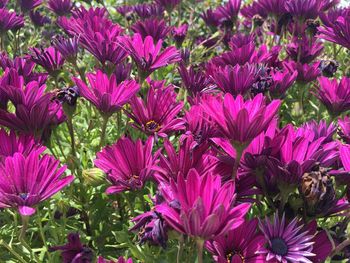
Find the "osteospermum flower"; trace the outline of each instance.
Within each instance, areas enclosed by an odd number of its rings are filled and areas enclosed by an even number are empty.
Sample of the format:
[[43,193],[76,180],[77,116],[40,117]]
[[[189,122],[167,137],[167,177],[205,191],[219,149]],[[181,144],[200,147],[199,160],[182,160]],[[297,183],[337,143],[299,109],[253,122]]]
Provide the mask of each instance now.
[[164,7],[158,4],[150,3],[152,4],[146,3],[141,3],[143,4],[138,4],[133,6],[133,10],[141,19],[145,19],[153,17],[160,18],[162,18],[164,15]]
[[162,53],[161,50],[163,42],[161,39],[155,45],[152,36],[147,36],[143,42],[142,36],[136,33],[133,38],[123,37],[119,38],[120,44],[129,54],[137,65],[139,71],[139,75],[143,80],[154,71],[157,69],[179,61],[181,58],[179,53],[175,47],[167,47]]
[[40,5],[41,5],[43,1],[41,0],[19,0],[18,2],[20,6],[22,12],[26,12],[30,11],[34,9]]
[[166,37],[171,30],[172,28],[167,26],[164,20],[160,20],[152,18],[144,20],[141,20],[136,22],[131,28],[134,32],[140,34],[144,40],[147,36],[151,36],[155,42],[162,40]]
[[48,74],[55,76],[59,71],[62,67],[64,63],[64,59],[58,50],[57,51],[54,47],[51,47],[47,48],[33,48],[31,49],[31,53],[28,55],[31,60],[37,64],[41,66],[46,70]]
[[182,176],[178,176],[176,184],[173,180],[170,184],[161,185],[161,192],[165,199],[165,203],[156,206],[156,211],[160,212],[167,223],[177,231],[184,234],[204,240],[207,240],[225,233],[230,229],[238,226],[243,222],[243,218],[251,206],[245,203],[235,206],[235,188],[233,182],[229,182],[222,185],[220,176],[211,174],[200,175],[195,169],[191,169],[186,179]]
[[295,262],[312,263],[315,256],[312,252],[313,246],[313,236],[308,233],[308,231],[302,231],[303,225],[298,225],[298,219],[296,218],[288,224],[285,220],[285,216],[280,220],[276,212],[273,222],[266,218],[265,222],[260,222],[259,225],[261,231],[264,235],[267,242],[267,246],[259,251],[259,253],[266,255],[266,261],[275,260],[275,261],[284,263],[291,262],[289,263]]
[[242,224],[236,228],[230,230],[222,236],[216,237],[212,240],[206,243],[206,247],[213,256],[215,262],[220,263],[237,263],[243,262],[246,263],[255,263],[264,261],[264,256],[256,253],[258,251],[263,247],[264,243],[264,238],[261,234],[257,233],[258,220],[254,219],[250,221],[246,221]]
[[125,191],[132,191],[141,189],[146,181],[150,179],[153,174],[153,171],[155,167],[155,160],[152,155],[152,151],[154,139],[151,136],[145,143],[144,145],[140,139],[135,142],[128,138],[120,138],[114,145],[105,147],[101,152],[97,153],[97,158],[95,161],[95,165],[107,174],[107,178],[111,183],[113,185],[107,188],[106,193],[109,194],[119,193]]
[[339,124],[340,130],[338,132],[339,136],[348,144],[350,144],[350,118],[347,116],[346,115],[343,119],[339,119],[338,122],[338,126]]
[[156,3],[161,6],[166,10],[169,12],[170,12],[182,1],[180,0],[155,0]]
[[67,39],[60,35],[53,40],[53,45],[56,50],[58,50],[64,59],[70,62],[75,63],[76,59],[79,49],[78,44],[79,40],[76,36]]
[[17,30],[22,27],[24,26],[24,20],[23,16],[18,16],[15,12],[11,12],[9,11],[5,8],[1,8],[0,11],[0,33],[3,34],[10,30]]
[[243,146],[250,143],[257,135],[266,130],[279,109],[280,104],[280,100],[273,100],[270,104],[266,105],[262,94],[258,94],[254,99],[245,101],[241,95],[238,95],[235,100],[231,94],[226,94],[223,101],[215,97],[210,97],[202,102],[202,106],[205,112],[209,114],[217,125],[223,136],[227,138],[235,144]]
[[176,117],[183,107],[183,102],[176,102],[176,94],[171,87],[161,88],[155,89],[152,85],[148,91],[146,99],[144,100],[138,97],[135,97],[130,100],[130,110],[125,113],[134,121],[133,126],[141,130],[148,135],[156,134],[162,137],[166,137],[169,133],[184,129],[184,121]]
[[285,3],[285,7],[287,12],[300,19],[300,18],[307,19],[313,19],[317,17],[320,11],[321,7],[321,2],[323,1],[317,0],[311,0],[307,1],[301,0],[287,0]]
[[180,47],[185,39],[187,34],[188,28],[189,27],[188,24],[183,24],[178,27],[174,27],[172,31],[172,37],[174,38],[177,47]]
[[61,177],[66,169],[66,166],[59,168],[59,161],[52,156],[48,155],[40,156],[41,153],[37,151],[33,151],[27,155],[20,153],[16,153],[12,156],[7,157],[0,165],[0,207],[5,208],[9,208],[9,207],[18,209],[19,213],[24,216],[29,216],[34,214],[36,210],[34,206],[50,197],[62,189],[74,180],[74,176]]
[[51,23],[51,22],[50,18],[44,15],[43,15],[38,11],[30,11],[29,16],[31,20],[36,27],[41,27],[45,25]]
[[72,1],[70,0],[49,0],[47,4],[50,10],[54,12],[55,14],[59,16],[63,16],[68,15],[71,11],[74,5]]
[[63,263],[80,262],[84,262],[89,263],[87,262],[92,262],[93,256],[93,251],[87,246],[81,243],[79,234],[77,233],[70,233],[67,237],[68,243],[64,245],[50,247],[49,250],[50,252],[57,251],[61,251],[61,255],[62,261]]
[[318,79],[319,85],[318,89],[313,94],[320,100],[322,104],[324,104],[327,109],[332,116],[338,116],[342,113],[350,109],[350,78],[344,77],[339,82],[335,79],[331,80],[326,77],[319,77]]
[[121,109],[138,91],[140,87],[136,82],[131,80],[127,80],[118,85],[117,86],[116,77],[113,73],[110,78],[105,74],[99,70],[95,73],[97,74],[89,73],[87,74],[87,78],[89,82],[90,86],[89,88],[81,79],[73,78],[76,84],[79,88],[81,96],[85,98],[95,105],[98,110],[103,114],[109,116],[115,112]]
[[338,44],[347,48],[350,49],[350,18],[349,14],[346,16],[339,16],[336,21],[332,24],[328,26],[320,27],[318,28],[319,32],[319,37],[331,42]]

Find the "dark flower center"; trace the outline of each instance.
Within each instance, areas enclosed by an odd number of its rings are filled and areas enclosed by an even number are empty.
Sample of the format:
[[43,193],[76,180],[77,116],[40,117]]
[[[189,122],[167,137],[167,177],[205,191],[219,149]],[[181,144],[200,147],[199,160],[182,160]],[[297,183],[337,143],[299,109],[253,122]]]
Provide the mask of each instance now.
[[245,263],[245,259],[243,255],[239,252],[232,252],[228,254],[227,253],[226,260],[227,258],[227,263],[236,262],[240,259],[241,261],[241,263]]
[[149,131],[154,132],[156,132],[160,130],[160,125],[156,122],[153,120],[151,120],[146,123],[146,127]]
[[288,252],[288,247],[284,240],[280,238],[275,238],[271,240],[271,249],[275,254],[283,256],[287,254]]
[[28,197],[28,193],[20,193],[19,196],[21,198],[24,200],[26,200]]

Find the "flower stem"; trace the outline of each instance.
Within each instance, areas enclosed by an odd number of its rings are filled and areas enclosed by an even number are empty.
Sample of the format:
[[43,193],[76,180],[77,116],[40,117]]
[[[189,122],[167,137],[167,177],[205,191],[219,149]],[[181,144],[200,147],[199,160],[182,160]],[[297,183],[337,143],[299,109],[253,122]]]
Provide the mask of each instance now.
[[17,260],[18,258],[18,262],[24,263],[28,262],[23,258],[24,257],[19,254],[10,246],[2,240],[0,240],[0,246],[2,246],[7,249],[10,253],[16,257]]
[[197,263],[203,263],[203,254],[204,240],[200,239],[198,239],[196,240],[197,250]]
[[69,132],[71,139],[71,149],[73,158],[76,158],[76,154],[75,141],[74,129],[72,119],[71,117],[68,117],[67,122],[67,124]]
[[51,254],[50,254],[48,245],[46,240],[44,231],[42,225],[41,219],[42,217],[40,215],[40,211],[38,211],[38,215],[37,220],[40,236],[46,249],[47,254],[49,262],[52,262],[51,258]]
[[236,156],[233,168],[232,174],[232,178],[234,181],[237,175],[240,162],[243,152],[245,147],[239,146],[236,145],[235,148],[236,152]]
[[177,259],[178,260],[175,262],[180,263],[182,262],[181,260],[183,251],[184,237],[185,236],[181,235],[179,240],[178,243]]
[[102,148],[105,144],[106,130],[109,118],[109,116],[107,115],[102,114],[103,121],[102,124],[100,140],[100,143],[99,148]]

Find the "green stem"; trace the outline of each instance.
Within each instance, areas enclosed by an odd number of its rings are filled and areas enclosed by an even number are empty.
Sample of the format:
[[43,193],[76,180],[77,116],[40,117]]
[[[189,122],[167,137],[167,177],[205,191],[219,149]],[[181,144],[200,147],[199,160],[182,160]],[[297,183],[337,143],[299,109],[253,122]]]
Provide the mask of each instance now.
[[0,240],[0,246],[3,246],[5,248],[13,255],[17,258],[19,262],[23,263],[27,263],[29,261],[27,261],[19,254],[10,246],[2,240]]
[[239,166],[242,155],[245,148],[240,145],[236,145],[235,147],[236,153],[235,163],[234,164],[232,174],[232,178],[234,181],[237,175]]
[[196,240],[197,250],[197,263],[203,263],[203,254],[204,240],[200,239],[198,239]]
[[103,119],[101,131],[100,142],[99,148],[101,148],[106,144],[105,142],[106,132],[108,121],[110,116],[109,115],[101,114]]
[[69,132],[71,139],[71,148],[73,157],[76,158],[76,153],[75,140],[74,129],[72,119],[71,117],[68,117],[67,122],[67,124]]
[[38,211],[37,221],[40,235],[44,245],[46,249],[47,254],[49,262],[52,262],[51,257],[51,255],[49,251],[49,246],[48,248],[47,242],[46,240],[44,231],[42,226],[41,219],[42,218],[40,214],[40,211]]
[[181,235],[179,240],[178,243],[177,259],[178,260],[175,262],[180,263],[183,261],[181,261],[183,250],[184,241],[184,237],[185,236]]

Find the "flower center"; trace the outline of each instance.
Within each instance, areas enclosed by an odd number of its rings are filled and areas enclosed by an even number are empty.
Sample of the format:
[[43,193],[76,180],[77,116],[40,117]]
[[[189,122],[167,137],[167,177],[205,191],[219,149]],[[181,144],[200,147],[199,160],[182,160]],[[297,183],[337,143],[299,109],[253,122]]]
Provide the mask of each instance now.
[[149,131],[156,132],[160,130],[160,126],[156,121],[152,120],[151,120],[146,123],[146,127]]
[[28,193],[20,193],[19,196],[21,198],[24,200],[26,200],[28,197]]
[[227,258],[227,263],[236,262],[239,260],[242,262],[240,263],[245,263],[245,259],[243,255],[241,253],[237,252],[232,252],[228,254],[227,253],[226,260]]
[[271,240],[271,248],[274,253],[282,256],[286,255],[288,252],[288,247],[284,240],[280,238],[275,238]]

